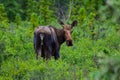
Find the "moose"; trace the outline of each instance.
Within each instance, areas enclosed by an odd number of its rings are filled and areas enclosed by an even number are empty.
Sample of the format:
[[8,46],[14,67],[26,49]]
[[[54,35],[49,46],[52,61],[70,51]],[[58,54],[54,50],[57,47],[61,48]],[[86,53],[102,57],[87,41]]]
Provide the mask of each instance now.
[[35,29],[34,34],[34,47],[36,54],[36,58],[37,60],[39,55],[40,56],[44,58],[45,59],[51,59],[51,58],[53,55],[56,61],[60,56],[60,48],[62,43],[66,42],[67,47],[68,46],[72,46],[73,44],[72,38],[71,36],[72,32],[72,28],[75,26],[77,26],[77,20],[74,20],[71,25],[65,24],[61,21],[59,19],[59,23],[62,25],[62,29],[58,29],[52,26],[39,26],[39,27]]

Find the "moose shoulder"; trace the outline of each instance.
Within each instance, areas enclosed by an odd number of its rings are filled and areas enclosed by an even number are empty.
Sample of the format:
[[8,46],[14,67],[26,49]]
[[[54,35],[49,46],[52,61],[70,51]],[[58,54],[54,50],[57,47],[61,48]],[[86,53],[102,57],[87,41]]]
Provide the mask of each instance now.
[[37,60],[39,55],[44,58],[49,59],[52,57],[50,56],[54,56],[55,59],[57,59],[61,56],[58,55],[60,55],[59,50],[60,52],[60,47],[62,43],[66,42],[67,46],[71,46],[73,45],[72,40],[72,35],[71,37],[72,32],[72,28],[77,25],[77,21],[75,21],[77,20],[73,21],[71,25],[65,24],[61,21],[58,22],[62,25],[63,28],[62,29],[58,29],[54,27],[48,26],[40,26],[35,30],[34,35],[34,47],[36,54],[36,58]]

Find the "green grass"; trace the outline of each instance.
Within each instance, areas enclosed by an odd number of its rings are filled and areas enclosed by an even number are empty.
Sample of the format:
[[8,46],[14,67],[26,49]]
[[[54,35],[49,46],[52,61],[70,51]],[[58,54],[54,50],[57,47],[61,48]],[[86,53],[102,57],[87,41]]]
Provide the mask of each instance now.
[[[46,61],[41,58],[38,60],[35,59],[35,52],[33,48],[33,30],[31,24],[28,22],[24,22],[20,25],[17,25],[13,23],[8,25],[9,26],[6,30],[7,32],[0,31],[5,35],[2,35],[2,38],[0,44],[3,44],[3,51],[1,48],[0,52],[1,50],[0,75],[0,80],[87,80],[91,79],[95,77],[95,75],[92,75],[93,73],[98,71],[102,64],[99,62],[105,58],[107,58],[112,55],[119,55],[120,49],[119,51],[120,46],[120,42],[119,44],[120,39],[115,31],[115,29],[114,28],[108,29],[107,30],[104,38],[99,38],[96,40],[91,39],[91,38],[90,34],[86,36],[85,36],[82,34],[77,34],[79,33],[83,33],[82,30],[77,30],[80,29],[79,27],[74,29],[73,36],[74,41],[74,45],[71,47],[66,46],[65,42],[61,47],[60,54],[60,59],[56,61],[55,61],[53,57],[51,60]],[[91,75],[94,76],[92,78]]]

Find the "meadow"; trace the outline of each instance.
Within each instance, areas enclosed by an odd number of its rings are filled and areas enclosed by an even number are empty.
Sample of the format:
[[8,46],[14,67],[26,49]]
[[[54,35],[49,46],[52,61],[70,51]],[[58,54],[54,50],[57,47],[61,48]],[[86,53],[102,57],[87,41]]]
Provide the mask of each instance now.
[[[10,0],[12,1],[6,0],[0,0],[0,80],[120,80],[120,39],[120,11],[119,7],[120,0],[48,0]],[[74,19],[78,21],[78,25],[73,29],[72,35],[74,43],[72,47],[68,47],[65,43],[61,46],[60,55],[60,59],[56,60],[53,59],[45,61],[43,58],[36,60],[36,55],[34,50],[33,41],[34,32],[35,28],[41,25],[50,25],[54,26],[58,28],[62,28],[58,22],[58,17],[61,17],[61,15],[56,15],[59,14],[59,7],[64,12],[64,16],[69,14],[71,3],[72,5],[72,11],[70,19],[67,23],[71,23]],[[64,19],[63,15],[62,17],[63,21]]]

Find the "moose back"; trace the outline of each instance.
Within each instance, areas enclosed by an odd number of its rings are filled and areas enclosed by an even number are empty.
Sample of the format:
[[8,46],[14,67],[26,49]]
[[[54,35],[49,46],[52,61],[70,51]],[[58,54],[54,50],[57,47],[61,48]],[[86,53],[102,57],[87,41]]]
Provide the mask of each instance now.
[[55,59],[58,59],[60,56],[60,47],[62,43],[66,42],[67,46],[71,46],[73,45],[72,40],[72,35],[71,37],[72,32],[72,28],[77,25],[77,21],[75,20],[74,20],[71,25],[65,24],[61,21],[58,22],[62,25],[62,29],[58,29],[54,27],[50,26],[39,26],[39,27],[35,29],[34,36],[34,47],[36,54],[36,58],[37,60],[39,55],[44,58],[46,59],[50,59],[52,55],[53,56],[54,56]]

